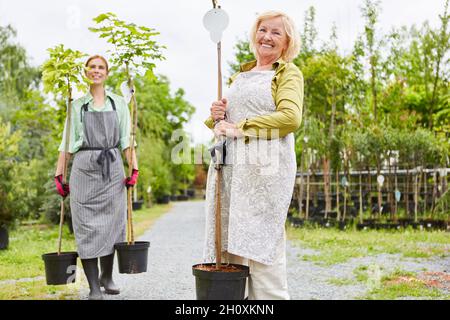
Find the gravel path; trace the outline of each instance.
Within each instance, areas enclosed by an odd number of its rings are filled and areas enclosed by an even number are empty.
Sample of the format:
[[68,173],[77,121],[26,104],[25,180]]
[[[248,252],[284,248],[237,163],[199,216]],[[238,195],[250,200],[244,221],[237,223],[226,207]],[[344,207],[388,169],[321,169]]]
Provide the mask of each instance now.
[[[139,240],[150,241],[148,273],[132,275],[120,274],[115,270],[115,281],[121,289],[121,294],[116,296],[105,295],[105,299],[118,300],[127,299],[150,300],[188,300],[195,299],[195,280],[191,270],[192,265],[202,262],[202,252],[204,233],[204,201],[192,201],[174,203],[172,210],[160,218]],[[325,300],[342,299],[353,299],[362,296],[366,293],[372,282],[362,283],[353,282],[342,285],[337,285],[330,283],[330,279],[355,279],[354,269],[360,266],[369,266],[369,271],[373,275],[370,279],[379,279],[381,272],[385,273],[399,268],[406,271],[425,271],[450,272],[450,258],[440,259],[406,259],[399,256],[386,254],[349,260],[345,263],[324,267],[299,259],[302,255],[315,253],[312,250],[298,247],[288,241],[287,251],[288,269],[288,281],[291,298],[296,300],[309,299]],[[80,299],[86,299],[89,291],[85,286],[80,292]]]

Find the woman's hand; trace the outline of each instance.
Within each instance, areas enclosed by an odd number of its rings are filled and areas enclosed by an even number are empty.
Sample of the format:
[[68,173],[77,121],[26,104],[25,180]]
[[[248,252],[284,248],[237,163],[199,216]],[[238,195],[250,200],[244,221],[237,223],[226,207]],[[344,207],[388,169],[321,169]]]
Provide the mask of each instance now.
[[215,126],[214,131],[215,135],[218,136],[224,136],[232,138],[240,138],[244,136],[241,130],[238,129],[235,124],[227,122],[222,120]]
[[68,183],[64,184],[63,181],[63,174],[56,176],[55,175],[54,180],[57,191],[60,196],[64,198],[68,196],[70,192],[69,184]]
[[124,182],[126,187],[128,188],[133,187],[137,184],[137,180],[139,175],[139,171],[136,169],[134,169],[133,168],[131,177],[127,177]]
[[225,115],[227,106],[227,100],[224,98],[219,101],[213,102],[213,103],[210,109],[211,113],[211,117],[213,118],[214,122],[217,122],[225,119]]

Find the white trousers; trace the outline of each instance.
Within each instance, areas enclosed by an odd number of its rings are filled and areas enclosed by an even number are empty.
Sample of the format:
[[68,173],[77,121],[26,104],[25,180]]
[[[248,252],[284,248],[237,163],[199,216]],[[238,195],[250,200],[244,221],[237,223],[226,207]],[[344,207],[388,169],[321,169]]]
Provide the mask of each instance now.
[[246,293],[248,300],[290,300],[287,283],[286,260],[286,236],[284,232],[284,238],[283,240],[277,249],[277,259],[273,265],[267,265],[242,257],[228,253],[225,254],[225,258],[230,263],[239,264],[249,266],[250,271],[250,275],[247,280]]

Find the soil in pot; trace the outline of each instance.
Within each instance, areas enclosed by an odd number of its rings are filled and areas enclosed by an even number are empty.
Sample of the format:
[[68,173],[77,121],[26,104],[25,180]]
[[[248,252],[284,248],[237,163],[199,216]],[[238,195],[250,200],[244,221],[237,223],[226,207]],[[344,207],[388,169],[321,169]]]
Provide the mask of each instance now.
[[128,244],[127,242],[117,243],[114,246],[117,251],[118,263],[119,269],[119,273],[132,274],[142,273],[147,271],[148,257],[148,249],[150,245],[150,242],[142,241],[137,241],[132,244]]
[[74,283],[76,279],[76,271],[77,259],[78,255],[77,252],[61,252],[60,254],[56,253],[50,253],[41,255],[45,265],[46,281],[47,285],[65,285],[70,283]]
[[192,267],[193,274],[196,279],[196,292],[197,300],[245,300],[245,290],[247,277],[249,276],[249,267],[244,265],[232,264],[222,265],[222,267],[218,270],[215,263],[209,263],[205,264],[199,264]]

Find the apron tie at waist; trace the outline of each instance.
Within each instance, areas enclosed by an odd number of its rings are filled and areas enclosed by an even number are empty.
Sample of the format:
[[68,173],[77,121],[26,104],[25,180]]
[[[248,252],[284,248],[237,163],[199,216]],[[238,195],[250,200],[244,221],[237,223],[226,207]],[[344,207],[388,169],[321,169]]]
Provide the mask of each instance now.
[[105,181],[107,176],[110,182],[111,181],[110,172],[110,168],[111,162],[113,162],[117,159],[113,151],[112,153],[112,149],[118,149],[118,145],[113,147],[108,148],[92,147],[88,147],[80,149],[80,151],[84,151],[99,150],[101,151],[96,161],[102,168],[102,175],[103,181]]
[[[111,150],[115,148],[111,148],[107,149],[103,149],[99,155],[97,159],[97,163],[102,166],[102,177],[104,181],[106,176],[110,179],[108,180],[111,181],[110,172],[110,164],[116,160],[116,158],[113,152]],[[106,160],[106,171],[105,173],[105,168],[104,164]]]

